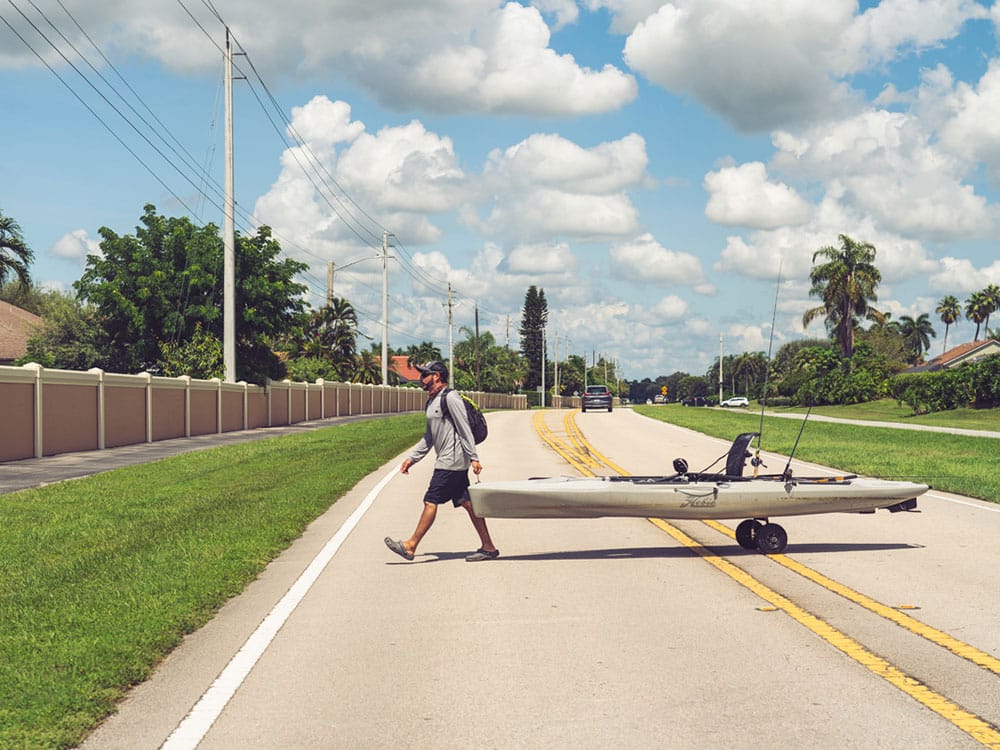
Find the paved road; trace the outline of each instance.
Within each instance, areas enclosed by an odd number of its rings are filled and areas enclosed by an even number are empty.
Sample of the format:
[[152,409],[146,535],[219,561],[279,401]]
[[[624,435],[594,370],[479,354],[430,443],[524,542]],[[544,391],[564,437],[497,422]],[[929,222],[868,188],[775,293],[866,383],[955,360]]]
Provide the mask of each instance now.
[[[856,748],[981,747],[970,736],[849,657],[787,614],[644,519],[491,521],[502,558],[472,565],[462,559],[476,544],[465,513],[444,508],[414,562],[406,563],[384,549],[383,535],[404,536],[412,529],[431,466],[425,461],[406,477],[395,472],[402,455],[365,480],[321,518],[242,595],[231,600],[206,627],[189,637],[86,743],[86,748],[159,748],[196,705],[196,730],[181,747],[220,748],[395,747],[639,748],[742,747],[762,741],[777,746]],[[1000,634],[994,609],[1000,564],[1000,514],[996,506],[935,494],[922,501],[922,514],[835,515],[788,519],[789,556],[890,605],[914,606],[916,617],[1000,658]],[[742,551],[733,541],[698,522],[677,524],[720,556],[874,649],[910,674],[996,724],[1000,721],[998,677],[979,666],[963,667],[956,658],[893,623],[887,623],[763,556]],[[702,466],[727,451],[723,442],[619,410],[575,416],[594,447],[633,473],[662,473],[676,455]],[[535,436],[529,412],[491,414],[491,436],[482,449],[485,481],[573,473]],[[261,649],[258,626],[272,624],[275,611],[285,617]],[[201,697],[217,697],[231,691],[216,720]],[[259,655],[235,680],[233,667],[259,648]],[[333,539],[337,548],[318,572],[309,563],[329,550]],[[296,586],[312,570],[311,587]]]

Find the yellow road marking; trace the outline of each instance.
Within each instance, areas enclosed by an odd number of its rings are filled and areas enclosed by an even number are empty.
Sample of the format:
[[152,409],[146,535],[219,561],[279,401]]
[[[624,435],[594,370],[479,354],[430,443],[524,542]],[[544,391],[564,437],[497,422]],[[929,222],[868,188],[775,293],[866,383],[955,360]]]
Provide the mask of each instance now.
[[[947,649],[957,655],[988,670],[1000,675],[1000,660],[904,613],[895,608],[880,603],[782,554],[768,555],[769,559],[878,615],[899,625],[909,631]],[[702,522],[731,538],[735,538],[734,532],[722,524],[709,520]]]
[[768,587],[732,563],[719,557],[679,530],[662,520],[650,518],[651,522],[730,577],[813,632],[876,675],[884,679],[984,745],[995,750],[1000,749],[1000,731],[976,715],[964,709],[873,653],[853,639]]
[[[729,561],[715,555],[696,541],[662,519],[649,518],[649,521],[730,577],[825,640],[843,653],[919,702],[988,748],[1000,750],[1000,731],[978,716],[966,710],[868,650],[858,642],[784,597]],[[996,672],[1000,669],[1000,661],[939,631],[836,582],[783,555],[768,555],[770,559],[832,591],[979,665]],[[631,475],[594,450],[575,424],[573,411],[565,420],[568,433],[575,435],[588,454],[595,457],[624,476]],[[568,454],[556,447],[554,437],[539,413],[535,417],[536,430],[542,435],[539,425],[546,430],[552,441],[543,436],[544,440],[566,459]],[[730,537],[736,536],[729,528],[712,521],[703,522]],[[593,476],[594,472],[581,464],[570,461],[583,474]],[[771,610],[765,606],[761,611]]]

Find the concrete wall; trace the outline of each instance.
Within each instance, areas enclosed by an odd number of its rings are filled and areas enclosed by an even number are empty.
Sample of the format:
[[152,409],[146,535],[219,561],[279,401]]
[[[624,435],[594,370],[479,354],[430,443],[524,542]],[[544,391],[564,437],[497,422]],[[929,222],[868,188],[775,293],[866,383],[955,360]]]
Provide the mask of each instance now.
[[[18,367],[0,366],[0,416],[4,420],[0,435],[0,462],[72,452],[95,450],[182,437],[269,427],[357,414],[389,414],[423,410],[426,395],[420,389],[318,381],[314,383],[269,382],[266,387],[209,380],[158,377],[145,373],[133,375],[106,373],[98,369],[82,372],[41,368],[37,363]],[[468,393],[484,409],[527,409],[525,395]]]

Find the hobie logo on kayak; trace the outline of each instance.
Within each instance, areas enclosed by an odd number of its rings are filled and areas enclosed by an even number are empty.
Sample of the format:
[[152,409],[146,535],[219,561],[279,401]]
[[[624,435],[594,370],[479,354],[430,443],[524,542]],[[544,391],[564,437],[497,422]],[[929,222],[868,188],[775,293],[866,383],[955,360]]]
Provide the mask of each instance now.
[[696,495],[682,492],[685,498],[682,502],[679,507],[684,508],[715,507],[718,494],[717,488],[714,488],[712,492]]

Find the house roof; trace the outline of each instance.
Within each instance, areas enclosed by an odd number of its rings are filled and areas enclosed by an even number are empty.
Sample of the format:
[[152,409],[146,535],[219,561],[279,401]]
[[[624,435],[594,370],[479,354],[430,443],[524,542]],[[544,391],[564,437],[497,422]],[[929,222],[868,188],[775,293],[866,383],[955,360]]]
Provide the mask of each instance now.
[[34,328],[42,323],[42,318],[32,313],[0,300],[0,362],[11,362],[25,355],[26,351],[27,339],[34,333]]
[[405,355],[394,355],[390,357],[390,369],[398,374],[403,381],[410,382],[420,382],[420,372],[408,364],[408,357]]
[[991,352],[990,350],[1000,351],[1000,341],[993,339],[985,339],[964,343],[952,348],[921,365],[909,368],[903,372],[922,372],[939,370],[954,366],[964,361],[978,359],[977,355],[981,356]]

